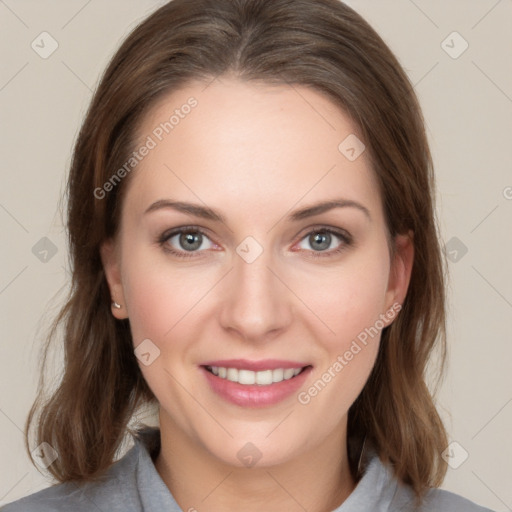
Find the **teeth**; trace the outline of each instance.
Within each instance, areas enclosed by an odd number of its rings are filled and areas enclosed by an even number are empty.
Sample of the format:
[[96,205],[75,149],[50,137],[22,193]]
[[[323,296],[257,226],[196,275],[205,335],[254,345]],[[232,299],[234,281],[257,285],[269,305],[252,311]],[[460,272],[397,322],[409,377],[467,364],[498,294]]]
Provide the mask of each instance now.
[[288,380],[301,372],[303,368],[288,368],[286,369],[280,368],[272,370],[254,371],[243,369],[230,368],[211,366],[212,367],[207,367],[213,374],[221,378],[244,385],[253,385],[255,384],[264,386],[280,382],[284,380]]
[[253,371],[241,369],[238,372],[238,382],[241,384],[250,385],[255,384],[256,380],[256,373]]
[[267,371],[263,371],[255,372],[255,380],[256,384],[261,385],[268,385],[272,383],[273,381],[273,371],[271,370],[265,370]]
[[272,378],[273,382],[279,382],[283,380],[284,378],[284,369],[276,369],[272,370]]
[[285,369],[284,372],[284,378],[285,380],[289,379],[294,376],[294,369]]

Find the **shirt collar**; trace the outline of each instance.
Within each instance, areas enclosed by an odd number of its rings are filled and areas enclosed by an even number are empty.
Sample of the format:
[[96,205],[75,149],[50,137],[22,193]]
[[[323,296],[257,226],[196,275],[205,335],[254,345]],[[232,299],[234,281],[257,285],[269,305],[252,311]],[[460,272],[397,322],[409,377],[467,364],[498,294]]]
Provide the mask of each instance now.
[[[372,512],[383,512],[391,510],[391,505],[398,502],[402,504],[411,502],[412,494],[409,488],[399,483],[394,476],[390,467],[382,463],[373,447],[367,446],[363,453],[364,473],[353,491],[343,503],[332,512],[357,512],[361,510],[372,510]],[[177,512],[181,511],[168,488],[157,471],[153,460],[160,451],[160,430],[156,427],[147,427],[137,432],[138,436],[134,439],[135,443],[133,455],[138,461],[136,465],[136,475],[137,487],[144,510],[167,510],[171,512]]]

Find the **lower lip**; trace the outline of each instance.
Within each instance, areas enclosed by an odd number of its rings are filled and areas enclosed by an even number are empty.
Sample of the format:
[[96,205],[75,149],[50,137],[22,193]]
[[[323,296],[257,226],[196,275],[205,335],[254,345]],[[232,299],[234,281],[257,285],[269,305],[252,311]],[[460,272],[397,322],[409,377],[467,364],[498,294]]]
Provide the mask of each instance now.
[[290,379],[268,385],[244,385],[224,379],[214,375],[204,367],[200,367],[213,391],[227,401],[239,406],[251,408],[270,406],[279,403],[298,391],[313,368],[309,365],[298,375]]

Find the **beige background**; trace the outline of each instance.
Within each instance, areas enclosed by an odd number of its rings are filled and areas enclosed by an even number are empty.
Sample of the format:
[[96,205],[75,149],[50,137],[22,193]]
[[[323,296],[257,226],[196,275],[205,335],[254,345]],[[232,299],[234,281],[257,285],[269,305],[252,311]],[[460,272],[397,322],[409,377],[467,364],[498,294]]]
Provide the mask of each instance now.
[[[408,72],[423,106],[438,177],[438,214],[450,261],[449,370],[439,396],[439,407],[453,442],[451,465],[443,487],[497,511],[512,510],[512,386],[510,369],[512,360],[512,236],[512,0],[387,0],[352,0],[348,3],[365,17],[385,39]],[[0,303],[2,337],[0,423],[0,505],[50,485],[29,462],[24,452],[22,428],[36,389],[41,330],[59,304],[63,294],[50,301],[60,289],[64,290],[68,278],[66,245],[58,204],[70,158],[72,145],[93,90],[108,58],[131,28],[162,2],[123,0],[0,0],[0,23],[2,66],[0,71],[1,145],[0,226],[1,232]],[[45,30],[59,43],[56,51],[44,60],[30,45]]]

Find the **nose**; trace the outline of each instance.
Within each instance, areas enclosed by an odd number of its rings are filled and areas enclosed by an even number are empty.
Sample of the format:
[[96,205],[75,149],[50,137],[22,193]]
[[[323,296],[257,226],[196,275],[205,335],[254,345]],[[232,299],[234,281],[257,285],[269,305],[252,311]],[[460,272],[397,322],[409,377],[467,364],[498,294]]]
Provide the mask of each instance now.
[[285,284],[285,279],[279,275],[279,271],[273,262],[269,251],[264,251],[255,260],[249,263],[237,254],[234,255],[232,271],[228,275],[223,285],[222,290],[220,321],[224,329],[235,333],[242,339],[253,342],[264,341],[269,338],[274,338],[291,324],[292,318],[292,293]]

